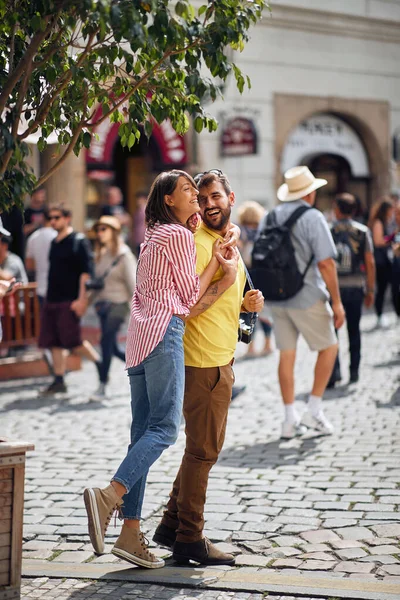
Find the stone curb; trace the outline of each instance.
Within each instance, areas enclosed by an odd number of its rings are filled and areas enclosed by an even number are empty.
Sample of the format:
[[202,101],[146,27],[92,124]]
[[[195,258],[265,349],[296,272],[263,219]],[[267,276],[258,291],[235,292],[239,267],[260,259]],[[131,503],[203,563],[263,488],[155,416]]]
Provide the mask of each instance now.
[[295,595],[311,595],[317,597],[333,597],[351,600],[400,600],[399,585],[370,580],[309,577],[305,576],[287,575],[283,573],[241,572],[237,570],[221,571],[210,569],[173,567],[151,570],[141,570],[137,568],[127,568],[123,565],[95,564],[88,563],[74,564],[47,562],[28,559],[23,561],[23,577],[38,577],[71,578],[99,580],[111,580],[174,586],[179,587],[254,592],[271,592]]

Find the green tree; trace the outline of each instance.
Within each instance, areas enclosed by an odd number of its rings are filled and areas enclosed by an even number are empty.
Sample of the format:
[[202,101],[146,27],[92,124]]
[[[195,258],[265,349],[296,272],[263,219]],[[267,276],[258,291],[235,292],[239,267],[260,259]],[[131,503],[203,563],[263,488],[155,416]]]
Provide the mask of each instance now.
[[[147,137],[151,136],[153,122],[160,123],[168,117],[177,133],[184,134],[190,125],[188,115],[192,117],[195,130],[199,132],[204,128],[214,132],[218,123],[205,112],[204,104],[220,95],[218,81],[224,81],[232,72],[240,91],[250,83],[230,57],[235,54],[226,50],[241,51],[248,40],[250,27],[257,22],[268,3],[263,0],[211,0],[195,8],[188,0],[144,0],[0,0],[0,209],[6,209],[15,203],[21,205],[22,197],[50,177],[72,151],[78,154],[82,148],[90,146],[93,128],[106,118],[120,123],[119,132],[122,145],[130,148],[137,142],[143,129]],[[46,148],[50,134],[56,134],[59,146],[57,162],[37,182],[27,163],[29,149],[25,139],[33,132],[40,132],[38,147],[41,152]],[[102,116],[94,123],[93,116],[99,103],[102,107]]]

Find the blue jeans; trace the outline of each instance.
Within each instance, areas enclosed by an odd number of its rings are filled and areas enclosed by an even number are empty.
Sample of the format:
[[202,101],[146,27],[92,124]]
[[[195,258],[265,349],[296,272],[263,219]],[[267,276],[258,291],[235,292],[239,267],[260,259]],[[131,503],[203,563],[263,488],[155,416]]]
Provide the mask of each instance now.
[[176,441],[179,431],[181,420],[185,377],[183,344],[184,322],[176,316],[172,316],[164,337],[152,352],[138,366],[129,368],[128,373],[130,379],[132,420],[131,431],[131,440],[127,455],[118,469],[113,479],[123,485],[128,491],[123,498],[122,514],[124,519],[140,519],[147,475],[150,467],[159,457],[164,450]]
[[115,356],[125,363],[125,352],[119,348],[117,340],[117,334],[129,311],[129,307],[128,303],[117,304],[109,302],[103,302],[101,301],[95,304],[96,311],[100,320],[101,330],[101,342],[102,360],[99,366],[100,383],[107,383],[109,371],[111,364],[112,357]]

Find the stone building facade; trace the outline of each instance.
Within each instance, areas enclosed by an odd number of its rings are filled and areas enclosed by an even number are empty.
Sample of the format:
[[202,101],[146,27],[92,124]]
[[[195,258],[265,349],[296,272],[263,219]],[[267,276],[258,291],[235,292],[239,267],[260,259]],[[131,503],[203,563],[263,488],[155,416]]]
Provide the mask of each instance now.
[[[251,78],[252,88],[240,95],[231,81],[224,91],[225,101],[214,104],[208,110],[221,121],[217,134],[202,134],[199,145],[198,161],[202,169],[218,166],[229,174],[239,202],[250,199],[271,207],[276,201],[275,191],[286,168],[306,163],[329,182],[320,208],[327,208],[335,192],[347,189],[357,194],[367,207],[380,195],[400,189],[399,175],[392,153],[394,138],[400,137],[400,0],[277,0],[272,3],[272,15],[266,13],[261,23],[253,30],[251,41],[236,59],[237,64]],[[238,120],[251,123],[256,138],[256,153],[250,153],[251,139],[250,128],[241,136]],[[243,137],[247,139],[248,147],[241,145]],[[236,135],[237,149],[232,140]]]

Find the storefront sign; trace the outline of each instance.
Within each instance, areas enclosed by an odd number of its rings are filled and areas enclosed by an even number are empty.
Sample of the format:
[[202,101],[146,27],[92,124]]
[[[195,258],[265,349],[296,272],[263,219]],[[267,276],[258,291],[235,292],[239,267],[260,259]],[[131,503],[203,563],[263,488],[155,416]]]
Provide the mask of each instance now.
[[222,131],[221,144],[221,156],[238,156],[253,155],[257,153],[257,133],[253,121],[249,119],[241,117],[235,117],[227,121]]
[[[111,123],[109,119],[105,119],[104,121],[94,128],[91,144],[86,154],[86,161],[90,168],[113,169],[113,156],[115,145],[118,140],[118,135],[119,123]],[[177,134],[173,128],[170,121],[166,120],[160,125],[156,123],[154,125],[152,135],[157,144],[163,166],[169,166],[173,167],[185,165],[188,161],[185,138]],[[102,117],[102,108],[99,106],[93,118],[94,122]]]
[[361,139],[355,131],[345,122],[335,116],[327,114],[313,116],[299,124],[290,134],[282,154],[281,167],[281,173],[294,166],[307,163],[315,157],[322,154],[331,154],[344,157],[349,164],[354,177],[369,177],[369,167],[367,154]]

